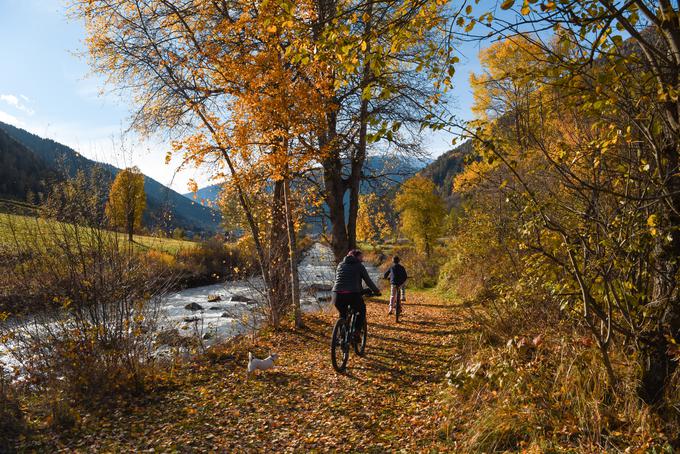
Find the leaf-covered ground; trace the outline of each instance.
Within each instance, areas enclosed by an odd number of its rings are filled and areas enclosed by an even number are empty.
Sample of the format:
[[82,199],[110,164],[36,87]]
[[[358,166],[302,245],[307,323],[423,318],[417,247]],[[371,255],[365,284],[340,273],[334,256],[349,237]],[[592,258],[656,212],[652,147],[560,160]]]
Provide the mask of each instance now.
[[[446,406],[441,393],[457,336],[461,328],[454,312],[439,299],[426,293],[410,293],[402,323],[386,316],[386,299],[368,302],[369,337],[366,357],[351,356],[346,374],[337,374],[330,364],[329,341],[336,314],[334,309],[305,316],[306,329],[296,331],[288,328],[276,333],[263,332],[253,341],[234,342],[203,359],[179,367],[132,404],[117,405],[83,416],[78,429],[68,435],[28,437],[23,448],[72,451],[251,452],[310,452],[333,451],[376,452],[434,452],[452,450],[441,430]],[[271,350],[280,354],[277,368],[246,379],[245,368],[248,349],[261,358]]]

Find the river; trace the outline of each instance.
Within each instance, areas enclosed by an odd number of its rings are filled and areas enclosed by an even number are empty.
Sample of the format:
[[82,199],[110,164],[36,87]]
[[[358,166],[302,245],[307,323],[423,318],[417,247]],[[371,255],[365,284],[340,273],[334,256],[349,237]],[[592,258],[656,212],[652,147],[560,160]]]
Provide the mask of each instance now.
[[[168,294],[160,300],[160,332],[171,333],[170,338],[178,336],[185,337],[200,336],[206,346],[226,340],[236,335],[253,331],[260,327],[264,318],[263,299],[261,295],[261,279],[230,281],[223,283],[186,289]],[[298,268],[300,280],[302,310],[308,312],[322,309],[329,306],[335,271],[334,259],[330,247],[316,243],[304,253]],[[19,370],[24,369],[7,350],[8,345],[0,345],[0,366],[8,369]],[[377,284],[380,273],[375,266],[365,264],[370,276]],[[41,329],[28,318],[21,322],[31,329]],[[168,347],[160,346],[159,353],[170,351]]]
[[[261,306],[263,299],[260,292],[261,283],[257,278],[249,281],[231,281],[223,283],[187,289],[168,295],[162,304],[162,325],[167,328],[177,328],[180,333],[188,335],[198,334],[205,338],[208,344],[221,341],[256,328],[261,323],[263,311]],[[331,248],[316,242],[303,256],[298,268],[300,279],[302,310],[307,311],[319,310],[328,305],[330,301],[330,289],[333,283],[335,271],[334,259]],[[379,277],[379,270],[368,263],[366,267],[375,283]],[[193,304],[197,310],[186,309]],[[209,297],[218,301],[209,302]]]

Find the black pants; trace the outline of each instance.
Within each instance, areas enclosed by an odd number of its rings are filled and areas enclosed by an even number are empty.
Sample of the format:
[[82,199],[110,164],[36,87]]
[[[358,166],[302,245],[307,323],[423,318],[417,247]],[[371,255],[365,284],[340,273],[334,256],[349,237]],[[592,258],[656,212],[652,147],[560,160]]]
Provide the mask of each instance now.
[[357,327],[362,327],[364,322],[366,319],[366,306],[360,293],[342,293],[332,292],[332,302],[339,312],[341,317],[345,318],[348,314],[348,309],[350,308],[358,313],[357,322]]

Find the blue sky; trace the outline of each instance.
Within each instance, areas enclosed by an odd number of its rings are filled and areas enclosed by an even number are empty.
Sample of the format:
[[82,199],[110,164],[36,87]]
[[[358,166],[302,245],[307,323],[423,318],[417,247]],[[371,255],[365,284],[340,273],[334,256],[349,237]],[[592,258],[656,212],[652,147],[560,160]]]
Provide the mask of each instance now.
[[[202,186],[208,184],[208,176],[199,170],[188,169],[176,174],[177,161],[167,165],[163,161],[170,145],[159,139],[140,140],[130,135],[124,139],[125,146],[121,146],[121,138],[128,125],[132,107],[116,95],[101,93],[105,87],[102,78],[91,75],[86,61],[80,54],[83,50],[84,29],[81,23],[68,18],[65,0],[0,0],[0,106],[0,121],[12,124],[36,134],[68,145],[87,157],[121,167],[136,165],[149,176],[181,192],[186,192],[186,182],[192,177]],[[464,118],[470,118],[469,109],[472,101],[467,80],[470,71],[478,71],[477,48],[470,45],[462,49],[463,57],[454,79],[454,95],[457,114]],[[435,157],[450,148],[450,137],[440,134],[426,136],[425,147]]]

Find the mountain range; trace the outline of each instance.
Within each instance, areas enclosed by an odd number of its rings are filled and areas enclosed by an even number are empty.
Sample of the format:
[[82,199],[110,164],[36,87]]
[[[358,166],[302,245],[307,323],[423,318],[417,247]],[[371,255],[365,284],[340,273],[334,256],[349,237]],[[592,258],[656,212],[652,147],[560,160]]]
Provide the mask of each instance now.
[[[433,161],[425,158],[416,158],[399,156],[375,155],[367,158],[364,169],[364,180],[361,187],[362,193],[375,192],[382,196],[388,195],[402,182],[430,166]],[[221,184],[214,184],[200,189],[196,192],[184,193],[185,197],[211,207],[215,206],[221,191]],[[319,169],[318,174],[311,177],[321,182],[321,174]],[[348,202],[349,193],[346,197]]]
[[[17,127],[0,122],[0,197],[24,202],[31,193],[36,194],[47,192],[50,183],[74,175],[78,170],[89,171],[96,167],[102,168],[105,176],[102,184],[110,185],[120,169],[109,164],[96,162],[83,156],[71,148],[50,139],[43,138]],[[220,213],[212,208],[204,206],[163,185],[150,177],[145,176],[145,189],[147,200],[147,208],[144,219],[145,225],[169,230],[178,227],[188,231],[207,234],[218,232],[221,220]]]
[[[96,162],[81,155],[72,148],[49,139],[43,138],[17,127],[0,122],[0,198],[26,201],[33,194],[46,193],[52,183],[74,175],[79,170],[89,171],[96,167],[103,169],[105,177],[101,184],[110,185],[120,169],[109,164]],[[393,194],[400,183],[418,173],[432,180],[449,205],[455,204],[456,197],[453,191],[453,181],[456,175],[462,171],[466,158],[472,151],[472,142],[468,141],[443,154],[433,161],[405,157],[383,156],[372,156],[367,159],[365,170],[365,180],[362,184],[362,193],[373,192],[389,197]],[[220,212],[214,208],[221,189],[217,184],[202,188],[196,193],[180,194],[145,175],[145,189],[147,197],[147,209],[145,215],[145,225],[170,230],[178,227],[188,231],[207,234],[217,232],[221,222]]]

